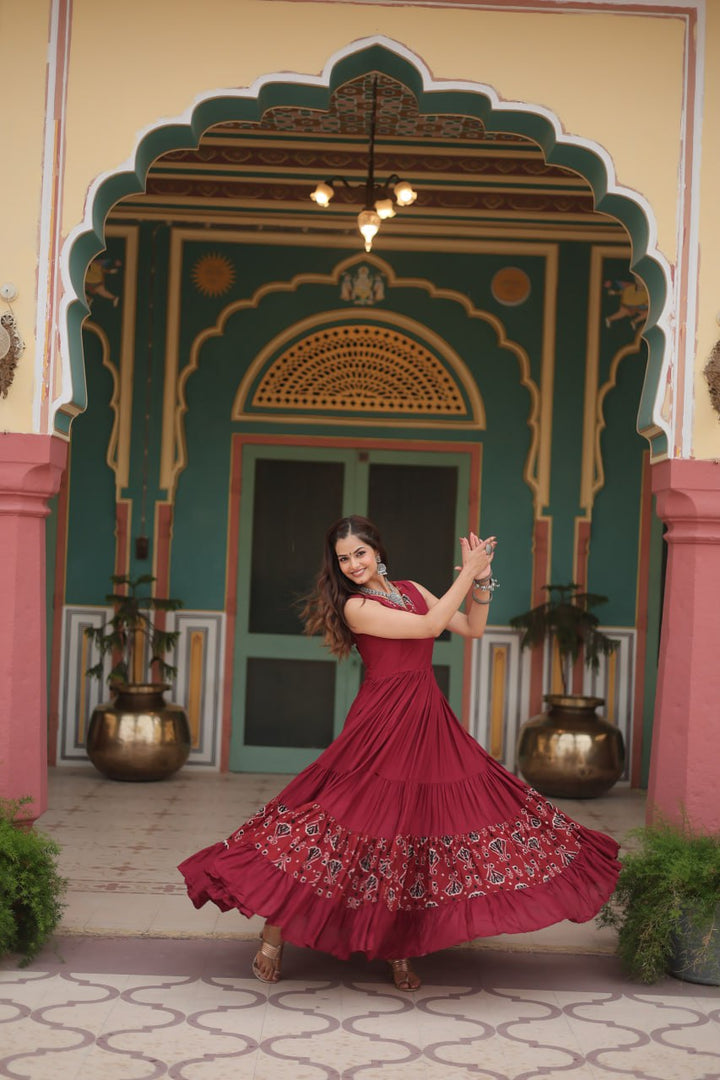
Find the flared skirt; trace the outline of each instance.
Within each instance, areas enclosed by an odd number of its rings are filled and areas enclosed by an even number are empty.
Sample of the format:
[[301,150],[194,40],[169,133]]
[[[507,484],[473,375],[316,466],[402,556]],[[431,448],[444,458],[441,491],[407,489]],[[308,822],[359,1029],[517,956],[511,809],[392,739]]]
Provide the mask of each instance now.
[[593,917],[614,889],[619,867],[615,840],[580,825],[497,763],[464,731],[440,693],[431,670],[403,672],[382,680],[366,679],[339,738],[281,792],[232,835],[200,851],[180,864],[192,902],[198,907],[211,900],[223,911],[236,909],[246,916],[257,914],[280,926],[285,940],[345,958],[356,951],[380,958],[421,955],[483,936],[530,931],[566,919],[581,923]]

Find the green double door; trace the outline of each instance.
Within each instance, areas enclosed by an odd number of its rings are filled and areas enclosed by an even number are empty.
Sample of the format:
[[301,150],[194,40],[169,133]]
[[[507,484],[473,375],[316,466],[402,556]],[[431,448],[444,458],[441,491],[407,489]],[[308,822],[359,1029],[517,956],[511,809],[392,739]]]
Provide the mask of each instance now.
[[[263,446],[244,449],[239,537],[238,591],[230,769],[234,771],[295,773],[311,762],[338,734],[362,679],[362,663],[356,653],[339,664],[322,645],[322,639],[303,636],[300,611],[321,563],[324,534],[333,521],[348,514],[366,515],[379,526],[389,554],[389,577],[420,581],[438,596],[450,585],[459,556],[458,537],[466,532],[470,464],[464,454]],[[461,707],[463,639],[445,633],[436,643],[434,656],[437,679],[457,713]]]

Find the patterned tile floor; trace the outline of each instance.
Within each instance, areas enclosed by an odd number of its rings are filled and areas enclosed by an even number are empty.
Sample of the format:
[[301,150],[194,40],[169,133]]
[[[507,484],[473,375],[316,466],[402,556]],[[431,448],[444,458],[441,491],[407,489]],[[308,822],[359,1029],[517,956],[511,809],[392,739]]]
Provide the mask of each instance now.
[[[18,969],[9,960],[0,964],[0,1076],[21,1080],[151,1080],[163,1076],[179,1080],[346,1080],[440,1080],[480,1078],[495,1080],[621,1080],[720,1080],[720,990],[668,979],[650,989],[627,982],[612,955],[613,936],[591,924],[564,924],[533,934],[491,939],[422,959],[416,964],[425,982],[418,995],[401,994],[388,983],[382,963],[347,962],[288,947],[282,982],[268,989],[248,975],[257,921],[192,909],[173,868],[184,855],[227,834],[284,783],[280,776],[194,776],[189,770],[162,784],[114,784],[89,769],[62,770],[51,775],[50,808],[39,824],[63,845],[61,868],[70,881],[67,912],[58,938],[28,969]],[[617,790],[602,799],[561,804],[568,814],[620,837],[643,818],[644,802],[640,794]]]

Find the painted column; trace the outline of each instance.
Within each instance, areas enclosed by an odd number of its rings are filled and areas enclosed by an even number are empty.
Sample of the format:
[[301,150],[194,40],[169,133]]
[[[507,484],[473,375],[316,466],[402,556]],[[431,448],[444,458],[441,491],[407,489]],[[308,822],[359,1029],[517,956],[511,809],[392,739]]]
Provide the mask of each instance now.
[[47,808],[47,734],[48,712],[46,677],[46,584],[45,519],[49,513],[48,499],[58,491],[67,456],[67,443],[52,436],[7,433],[0,435],[0,796],[11,799],[30,794],[34,800],[29,816],[38,817]]
[[659,816],[678,822],[684,810],[694,827],[720,832],[720,778],[718,770],[720,747],[720,662],[717,648],[720,641],[720,463],[711,461],[671,460],[652,466],[653,490],[657,497],[657,512],[667,526],[668,556],[648,798],[648,821]]

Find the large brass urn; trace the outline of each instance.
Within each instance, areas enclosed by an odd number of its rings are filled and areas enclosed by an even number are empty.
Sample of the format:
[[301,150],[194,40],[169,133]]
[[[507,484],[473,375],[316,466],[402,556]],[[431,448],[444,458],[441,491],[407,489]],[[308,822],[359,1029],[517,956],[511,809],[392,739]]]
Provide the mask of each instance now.
[[607,792],[622,775],[625,761],[625,750],[622,734],[616,726],[597,714],[595,709],[604,702],[601,698],[550,694],[543,697],[549,707],[546,712],[531,719],[521,729],[518,742],[518,764],[523,776],[533,787],[546,796],[560,798],[594,798]]
[[108,778],[127,781],[148,781],[164,779],[181,768],[189,756],[191,741],[187,716],[179,705],[165,702],[163,695],[170,685],[163,683],[123,684],[116,687],[114,700],[98,705],[94,710],[90,722],[86,747],[88,756],[95,767]]

